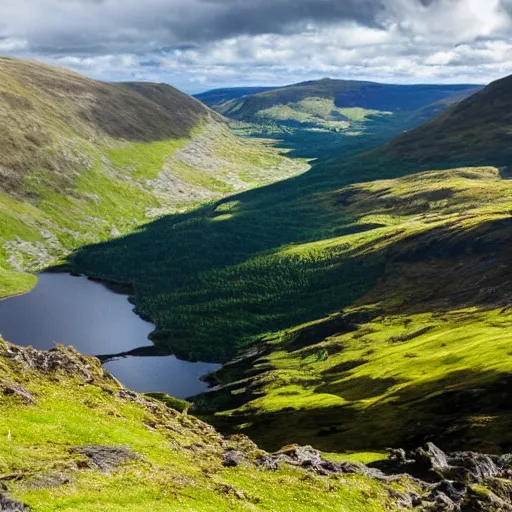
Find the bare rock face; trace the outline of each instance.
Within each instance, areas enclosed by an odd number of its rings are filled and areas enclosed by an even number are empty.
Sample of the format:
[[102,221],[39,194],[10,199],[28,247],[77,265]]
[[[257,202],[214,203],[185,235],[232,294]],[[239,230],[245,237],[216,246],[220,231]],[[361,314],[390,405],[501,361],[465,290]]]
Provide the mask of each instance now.
[[92,382],[94,379],[93,373],[103,373],[99,361],[92,358],[88,358],[78,353],[75,349],[58,345],[53,349],[46,351],[41,351],[28,347],[20,347],[15,345],[7,344],[7,349],[1,355],[19,365],[20,369],[27,371],[32,370],[47,373],[60,371],[72,375],[78,376],[82,378],[86,381]]
[[90,445],[73,449],[72,453],[83,455],[88,459],[87,463],[88,467],[108,473],[127,461],[140,458],[140,456],[127,448],[122,446],[112,446]]
[[0,393],[6,396],[13,396],[19,399],[27,405],[34,405],[36,402],[30,393],[25,389],[21,386],[0,379]]
[[362,474],[378,480],[388,480],[389,478],[382,472],[375,468],[371,468],[361,463],[345,462],[334,462],[323,458],[320,452],[310,446],[289,445],[272,455],[260,455],[257,461],[259,465],[269,470],[277,470],[281,464],[287,464],[299,467],[322,476],[327,476],[335,474]]
[[30,512],[31,508],[20,502],[10,499],[5,496],[0,494],[0,512]]
[[371,466],[390,474],[400,474],[405,473],[427,482],[438,482],[444,480],[456,481],[467,484],[474,484],[479,483],[487,479],[503,475],[507,472],[508,464],[505,457],[499,457],[471,452],[459,452],[447,454],[432,443],[428,443],[427,445],[410,452],[399,449],[389,451],[389,459],[371,464]]

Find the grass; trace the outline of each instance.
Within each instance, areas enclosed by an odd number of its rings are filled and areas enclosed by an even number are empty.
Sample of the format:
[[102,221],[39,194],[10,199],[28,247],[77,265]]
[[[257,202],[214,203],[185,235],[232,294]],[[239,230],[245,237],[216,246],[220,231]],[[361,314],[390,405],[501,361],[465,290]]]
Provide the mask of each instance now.
[[[313,444],[326,451],[380,451],[389,446],[417,445],[430,435],[451,446],[503,452],[512,440],[505,434],[512,417],[499,406],[497,382],[511,369],[506,344],[510,316],[501,312],[509,301],[505,263],[509,257],[510,213],[511,206],[509,184],[495,167],[478,167],[426,172],[393,179],[357,182],[381,167],[377,162],[356,157],[340,168],[324,163],[303,176],[259,190],[245,193],[185,215],[165,218],[136,233],[110,243],[83,249],[73,259],[78,271],[135,283],[137,311],[157,323],[153,341],[182,356],[201,360],[225,362],[240,350],[259,343],[264,355],[221,370],[212,380],[225,388],[196,398],[197,410],[225,432],[245,432],[272,450],[290,441]],[[473,389],[487,389],[488,398],[453,409],[448,405]],[[340,310],[357,316],[356,326],[343,320]],[[388,172],[400,176],[406,169],[387,165]],[[450,436],[447,424],[464,434]]]
[[[0,411],[2,418],[0,429],[0,478],[10,474],[19,476],[8,483],[10,495],[41,511],[64,510],[68,511],[125,510],[135,511],[158,510],[222,511],[227,510],[317,511],[337,510],[382,512],[389,509],[391,501],[387,486],[360,476],[346,476],[328,479],[311,475],[284,465],[276,472],[259,469],[254,463],[255,457],[262,452],[247,440],[224,440],[212,429],[191,416],[169,409],[162,403],[144,401],[141,396],[135,401],[119,397],[120,387],[112,380],[106,379],[98,362],[91,359],[87,361],[70,350],[60,348],[61,359],[80,368],[87,367],[93,378],[81,377],[79,372],[66,371],[66,364],[58,370],[41,372],[34,367],[22,373],[12,360],[0,357],[0,378],[3,386],[7,382],[22,386],[36,399],[36,404],[28,405],[15,397],[0,394]],[[106,474],[94,469],[76,467],[81,458],[72,453],[73,448],[91,444],[126,447],[141,456]],[[236,468],[224,468],[222,462],[226,443],[242,452],[248,462]],[[69,481],[64,485],[53,487],[31,483],[49,473],[65,475]],[[2,351],[7,348],[1,338]]]
[[28,290],[34,281],[23,274],[16,276],[12,271],[36,271],[59,262],[78,247],[112,238],[127,233],[165,213],[190,209],[199,203],[221,198],[228,193],[279,180],[304,171],[308,166],[301,162],[294,163],[263,141],[243,141],[234,136],[221,120],[196,101],[168,86],[151,84],[106,84],[87,79],[73,73],[39,64],[0,58],[0,68],[4,77],[0,89],[0,116],[6,129],[0,136],[0,164],[3,174],[0,190],[0,267],[5,277],[0,288],[0,298]]
[[167,160],[178,150],[182,148],[186,145],[187,141],[183,140],[175,140],[159,141],[151,143],[139,143],[125,144],[117,148],[112,148],[107,150],[107,155],[109,159],[115,167],[125,169],[129,171],[132,178],[137,179],[155,179],[163,168]]
[[361,129],[359,125],[351,126],[356,123],[364,123],[369,121],[374,118],[381,116],[392,116],[393,112],[383,112],[375,110],[368,110],[360,107],[348,108],[337,108],[333,99],[309,97],[295,103],[291,103],[284,105],[276,105],[267,109],[262,110],[257,113],[257,117],[264,121],[272,121],[279,124],[291,121],[299,123],[307,123],[314,126],[330,130],[336,130]]
[[326,79],[306,82],[285,87],[262,91],[223,90],[197,95],[210,106],[233,121],[239,132],[251,136],[272,138],[292,151],[293,156],[301,158],[319,158],[323,160],[334,157],[345,157],[349,154],[379,146],[408,130],[433,118],[451,105],[466,98],[479,88],[474,86],[405,86]]
[[10,296],[15,291],[21,294],[26,293],[33,289],[37,282],[37,277],[32,274],[0,270],[0,298]]

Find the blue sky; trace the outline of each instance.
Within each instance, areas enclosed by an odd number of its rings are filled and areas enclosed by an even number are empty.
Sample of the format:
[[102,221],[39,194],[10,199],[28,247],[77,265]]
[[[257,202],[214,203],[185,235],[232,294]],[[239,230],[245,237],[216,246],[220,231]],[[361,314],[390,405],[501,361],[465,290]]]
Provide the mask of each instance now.
[[512,0],[0,0],[0,55],[40,60],[73,69],[94,78],[105,80],[145,80],[169,83],[190,93],[223,86],[252,85],[278,85],[324,77],[371,80],[398,83],[484,83],[512,73]]

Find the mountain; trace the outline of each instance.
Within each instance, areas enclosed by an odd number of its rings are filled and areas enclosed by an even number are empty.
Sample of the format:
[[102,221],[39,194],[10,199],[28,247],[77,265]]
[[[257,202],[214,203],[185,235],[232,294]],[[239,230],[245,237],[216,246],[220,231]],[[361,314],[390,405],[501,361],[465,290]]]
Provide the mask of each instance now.
[[[218,106],[217,110],[228,117],[248,121],[254,121],[265,117],[270,109],[284,105],[297,104],[311,98],[320,98],[332,102],[333,116],[337,109],[361,108],[365,110],[381,112],[412,112],[451,96],[474,92],[476,86],[472,85],[397,85],[368,82],[323,79],[316,81],[309,81],[281,88],[249,95]],[[338,112],[342,118],[344,112]],[[348,121],[351,117],[346,116]]]
[[[122,239],[81,249],[69,262],[74,270],[91,276],[136,284],[136,311],[157,323],[152,338],[156,345],[190,359],[224,363],[224,368],[209,377],[214,389],[193,399],[198,413],[225,433],[248,434],[264,448],[272,451],[289,442],[308,443],[326,452],[352,451],[380,452],[391,446],[412,448],[428,440],[440,443],[444,448],[479,450],[500,454],[511,450],[512,415],[506,401],[510,386],[509,334],[512,323],[508,262],[512,256],[510,210],[510,181],[490,156],[475,159],[472,141],[459,149],[464,168],[450,160],[431,168],[413,153],[419,148],[435,152],[428,139],[420,146],[403,142],[411,140],[412,132],[376,151],[316,163],[309,172],[282,182],[233,196],[182,215],[171,215]],[[419,130],[424,133],[464,112],[464,118],[506,133],[509,106],[504,94],[495,109],[487,91],[503,90],[499,81]],[[450,127],[449,137],[456,141],[467,126],[463,123]],[[502,141],[491,136],[486,149],[500,149]],[[405,152],[390,150],[400,142]]]
[[37,63],[1,58],[0,63],[1,82],[0,87],[0,221],[0,297],[20,288],[26,289],[34,284],[33,276],[11,272],[42,268],[58,260],[79,246],[120,235],[166,212],[185,209],[194,204],[289,176],[305,169],[303,164],[292,162],[261,142],[240,140],[232,134],[222,118],[195,99],[167,85],[146,83],[107,83],[95,81],[68,71]]
[[[223,368],[207,377],[213,388],[187,402],[158,393],[141,394],[125,389],[96,360],[59,345],[47,352],[14,346],[0,338],[0,510],[117,510],[272,511],[348,510],[355,512],[398,510],[453,510],[486,512],[510,509],[512,433],[510,335],[512,324],[509,262],[512,256],[511,182],[495,161],[509,154],[500,136],[489,136],[475,152],[472,139],[458,145],[466,128],[457,105],[433,122],[456,145],[442,166],[427,170],[434,130],[425,125],[421,147],[412,131],[379,150],[319,162],[308,172],[252,190],[226,194],[240,188],[282,177],[290,161],[260,143],[236,139],[217,115],[173,89],[156,84],[103,84],[42,65],[2,60],[2,133],[0,219],[2,275],[0,292],[23,292],[31,276],[13,272],[14,267],[49,263],[76,249],[67,259],[67,269],[94,277],[133,285],[136,312],[157,324],[151,340],[160,348],[188,359],[223,362]],[[499,97],[478,95],[466,102],[464,115],[499,134],[507,133],[507,92],[493,83],[489,89]],[[178,203],[174,195],[188,186],[205,191]],[[185,208],[192,200],[203,201],[196,209]],[[148,216],[175,210],[151,222]]]
[[198,94],[194,95],[194,97],[203,103],[212,108],[225,102],[247,96],[276,89],[278,87],[235,87],[231,88],[224,88],[211,90]]
[[[242,134],[270,137],[278,140],[287,148],[294,150],[296,156],[321,158],[331,157],[341,153],[345,155],[384,143],[405,130],[429,120],[452,104],[462,100],[480,88],[473,85],[394,85],[369,82],[323,79],[248,94],[246,90],[234,90],[231,99],[227,93],[224,99],[214,91],[198,96],[219,113],[235,121],[235,126]],[[239,98],[236,91],[244,92]]]
[[509,110],[512,103],[512,77],[507,77],[491,84],[476,94],[457,104],[430,122],[397,138],[384,149],[390,156],[403,157],[425,163],[444,162],[460,162],[470,159],[490,163],[509,163],[511,154],[510,143],[510,132],[512,125],[512,115]]

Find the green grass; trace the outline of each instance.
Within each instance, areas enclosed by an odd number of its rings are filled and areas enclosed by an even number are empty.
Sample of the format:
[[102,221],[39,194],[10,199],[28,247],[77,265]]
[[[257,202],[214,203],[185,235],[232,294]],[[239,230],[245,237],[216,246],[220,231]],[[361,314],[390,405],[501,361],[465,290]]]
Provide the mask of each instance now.
[[304,171],[307,165],[290,161],[278,150],[261,141],[243,141],[234,136],[224,122],[195,100],[166,85],[145,83],[111,84],[94,81],[73,73],[40,64],[0,58],[3,79],[0,85],[0,119],[5,128],[0,135],[0,164],[3,174],[0,190],[0,268],[7,276],[0,287],[0,297],[23,292],[29,288],[27,276],[12,276],[11,271],[36,271],[59,262],[78,247],[128,233],[164,213],[188,210],[200,203],[218,199],[233,191],[239,191],[285,178]]
[[[200,188],[203,200],[213,197],[220,197],[231,191],[235,182],[238,188],[247,188],[299,172],[305,167],[301,164],[285,165],[289,160],[282,156],[279,151],[265,146],[261,143],[245,143],[237,140],[224,127],[214,140],[206,140],[203,150],[209,153],[213,168],[207,171],[182,162],[175,156],[178,149],[185,147],[190,142],[185,140],[173,140],[148,143],[124,143],[122,147],[96,146],[84,143],[81,147],[82,154],[88,155],[89,167],[58,188],[53,173],[41,170],[30,174],[24,179],[23,190],[31,199],[0,192],[0,239],[8,244],[0,246],[0,265],[6,272],[11,270],[10,261],[14,259],[18,268],[37,270],[59,261],[70,251],[87,244],[110,239],[117,234],[127,233],[149,221],[148,211],[171,210],[192,208],[198,200],[181,193],[189,186]],[[146,182],[157,175],[167,161],[171,161],[173,172],[181,181],[174,194],[160,195]],[[28,290],[22,274],[18,277],[10,274],[9,280],[4,279],[0,291],[0,298]],[[205,126],[193,136],[199,137],[209,128]],[[239,145],[238,153],[233,154],[232,144]]]
[[37,277],[31,274],[25,273],[0,270],[0,299],[5,297],[10,296],[14,293],[18,293],[20,294],[28,292],[37,284]]
[[[510,186],[496,168],[482,167],[427,172],[399,178],[358,183],[364,176],[383,171],[378,163],[358,156],[339,168],[326,163],[295,179],[243,194],[185,215],[165,218],[128,237],[80,251],[72,260],[78,270],[101,277],[126,280],[135,284],[137,311],[156,322],[155,343],[191,359],[225,362],[240,350],[257,342],[265,348],[262,358],[223,369],[214,378],[227,388],[196,399],[197,408],[222,430],[247,433],[272,450],[290,441],[317,445],[326,451],[380,451],[387,447],[419,443],[430,434],[444,439],[447,422],[472,433],[444,441],[459,446],[503,451],[512,440],[504,432],[511,419],[508,413],[500,410],[493,385],[511,369],[505,346],[508,331],[507,314],[500,323],[498,314],[507,302],[506,262],[509,257],[509,236]],[[454,394],[490,387],[490,398],[472,408],[450,410],[452,383]],[[342,310],[371,312],[355,332],[344,332],[343,322],[333,330],[328,325]],[[406,169],[388,164],[387,173],[401,175]],[[317,359],[322,350],[328,351],[326,361]]]
[[[257,117],[263,121],[272,121],[279,124],[284,122],[293,121],[299,123],[308,123],[314,126],[331,130],[346,130],[352,127],[352,123],[364,123],[369,121],[374,118],[381,116],[392,116],[393,112],[382,112],[374,110],[368,110],[360,107],[350,108],[342,108],[336,107],[333,99],[310,97],[301,100],[295,103],[276,105],[258,112]],[[357,124],[354,128],[361,128]]]
[[[68,511],[127,510],[133,511],[160,510],[193,511],[264,510],[280,512],[297,511],[367,511],[382,512],[389,509],[391,499],[386,485],[358,476],[347,476],[329,479],[306,474],[302,471],[284,465],[276,472],[259,469],[254,463],[255,457],[261,452],[247,440],[224,441],[213,429],[190,416],[168,409],[158,402],[132,401],[118,397],[119,386],[111,380],[106,380],[98,361],[80,359],[78,354],[60,348],[63,360],[88,365],[92,380],[61,370],[41,373],[34,369],[21,373],[14,362],[0,357],[0,377],[3,382],[15,382],[31,393],[37,404],[27,405],[18,399],[0,394],[0,411],[2,418],[0,429],[0,476],[19,475],[17,479],[8,482],[10,495],[41,511],[64,510]],[[71,453],[72,448],[90,444],[125,446],[142,457],[126,463],[107,475],[93,469],[76,469],[80,457]],[[248,463],[237,468],[224,468],[222,464],[225,442],[245,454]],[[31,479],[54,471],[67,476],[71,482],[58,487],[31,486]]]
[[167,160],[178,150],[182,148],[186,145],[187,141],[184,139],[180,140],[173,140],[159,141],[148,143],[134,143],[121,145],[120,147],[108,149],[106,153],[112,164],[118,168],[128,171],[133,179],[153,179],[157,177]]

